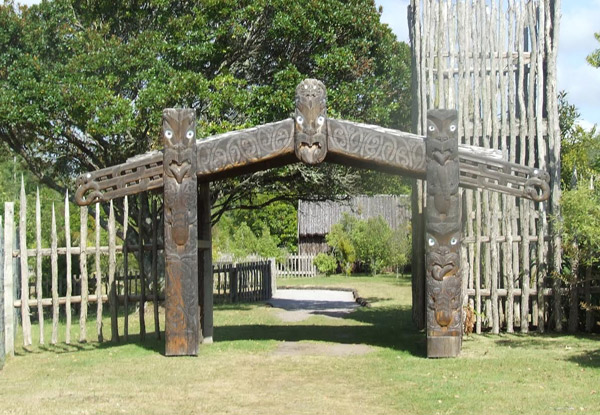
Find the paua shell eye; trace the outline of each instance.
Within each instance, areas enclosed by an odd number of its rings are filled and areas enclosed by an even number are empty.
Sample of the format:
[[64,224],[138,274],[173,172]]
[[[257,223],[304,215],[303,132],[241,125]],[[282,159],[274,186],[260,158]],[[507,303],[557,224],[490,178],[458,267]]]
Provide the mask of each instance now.
[[296,117],[296,122],[297,120],[298,124],[302,124],[303,122],[303,117],[299,115],[299,116]]
[[186,134],[186,138],[188,139],[192,139],[194,136],[194,132],[191,130],[189,130]]
[[429,125],[428,128],[429,131],[431,132],[435,131],[435,126],[433,125]]
[[172,131],[167,129],[164,134],[166,138],[170,140],[173,136],[173,132]]
[[449,128],[451,132],[455,132],[457,128],[456,129],[456,125],[452,124]]
[[317,120],[317,122],[319,125],[323,125],[323,124],[325,120],[326,119],[322,116],[319,116]]
[[451,245],[453,246],[457,244],[458,243],[458,239],[455,237],[453,237],[450,242]]
[[428,241],[428,245],[432,247],[435,245],[435,240],[433,238],[429,238]]

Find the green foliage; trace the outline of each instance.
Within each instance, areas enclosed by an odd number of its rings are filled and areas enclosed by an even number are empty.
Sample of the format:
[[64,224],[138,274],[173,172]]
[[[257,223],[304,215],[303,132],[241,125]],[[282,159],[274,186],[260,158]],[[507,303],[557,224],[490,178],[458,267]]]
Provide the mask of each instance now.
[[[407,44],[398,42],[388,26],[380,23],[380,15],[372,0],[344,1],[281,0],[207,1],[146,1],[130,2],[57,0],[15,10],[10,1],[0,8],[0,139],[25,160],[29,169],[50,187],[62,190],[71,187],[76,174],[125,162],[128,157],[162,147],[159,131],[163,107],[191,107],[197,111],[199,137],[287,118],[293,109],[294,86],[305,77],[321,78],[327,86],[329,115],[408,130],[410,115],[410,50]],[[212,184],[216,221],[226,211],[257,203],[256,195],[268,193],[272,200],[295,201],[298,197],[322,198],[361,191],[359,177],[378,175],[335,166],[308,170],[305,166],[297,165]],[[268,224],[272,234],[278,233]]]
[[[587,60],[589,64],[597,68],[600,68],[600,48],[598,49],[597,49],[589,55],[587,56]],[[600,42],[600,33],[595,33],[594,35],[596,39],[596,40]]]
[[568,257],[577,256],[581,264],[588,266],[595,264],[600,260],[600,196],[596,191],[592,190],[587,186],[581,185],[575,189],[564,191],[561,199],[562,221],[563,248]]
[[246,222],[256,235],[260,235],[264,228],[267,228],[274,241],[277,246],[281,246],[292,252],[297,250],[297,210],[296,205],[289,202],[279,201],[269,203],[270,197],[266,194],[257,194],[248,206],[252,209],[237,209],[227,213],[230,219],[237,223]]
[[332,253],[341,265],[344,271],[348,276],[352,271],[356,261],[366,265],[373,275],[377,274],[385,267],[393,267],[397,271],[408,263],[410,254],[410,233],[408,229],[400,229],[393,231],[382,217],[370,218],[366,220],[360,220],[346,213],[338,224],[333,225],[330,232],[326,237],[326,241],[332,249]]
[[283,259],[287,252],[284,248],[280,248],[277,243],[277,238],[271,235],[269,228],[265,226],[256,234],[246,222],[239,223],[227,215],[213,228],[213,259],[217,259],[222,255],[232,255],[234,259],[242,259],[252,255],[257,255],[268,258],[275,258],[279,260]]
[[337,262],[335,257],[329,254],[323,253],[319,253],[313,260],[314,264],[319,272],[328,276],[336,272],[337,268]]
[[351,232],[351,239],[355,247],[357,260],[367,265],[373,275],[377,274],[389,261],[391,254],[391,246],[390,241],[392,236],[392,232],[389,226],[381,216],[357,221]]
[[[562,189],[569,189],[578,181],[588,181],[593,177],[600,174],[600,136],[595,127],[588,131],[576,124],[579,114],[575,106],[568,103],[566,93],[562,92],[558,96],[559,102],[559,122],[561,130],[561,160],[562,166],[561,175]],[[575,172],[577,177],[572,177]]]
[[357,257],[356,256],[356,250],[351,238],[352,230],[358,220],[354,217],[346,213],[344,213],[342,220],[338,223],[333,225],[330,231],[326,236],[326,242],[331,247],[334,256],[341,266],[346,275],[350,275]]
[[580,115],[575,105],[569,103],[567,97],[566,91],[560,91],[558,95],[558,103],[559,121],[559,125],[561,133],[561,138],[564,140],[569,140],[573,136],[576,126],[576,122]]
[[412,233],[410,227],[410,223],[407,223],[405,227],[396,230],[392,230],[392,234],[389,240],[389,244],[390,250],[388,258],[387,265],[391,267],[395,270],[397,276],[399,276],[400,271],[410,262],[411,256],[411,237]]

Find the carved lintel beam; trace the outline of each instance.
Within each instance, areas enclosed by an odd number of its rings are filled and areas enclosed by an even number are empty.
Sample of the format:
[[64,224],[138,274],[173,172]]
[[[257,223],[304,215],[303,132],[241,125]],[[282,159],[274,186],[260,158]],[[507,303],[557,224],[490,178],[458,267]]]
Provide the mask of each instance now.
[[197,207],[197,162],[195,134],[196,132],[195,111],[190,109],[166,109],[163,113],[163,125],[162,132],[165,146],[163,162],[164,176],[164,214],[165,282],[166,299],[165,336],[165,352],[166,356],[197,355],[200,330],[200,319],[198,295],[198,252],[197,248],[198,230]]
[[[197,165],[196,175],[202,183],[301,161],[307,164],[316,164],[327,161],[358,167],[372,169],[424,179],[426,174],[424,137],[404,132],[377,126],[327,118],[326,105],[326,89],[322,82],[314,79],[308,79],[301,82],[296,89],[296,110],[293,118],[248,129],[229,132],[196,141]],[[481,188],[539,201],[547,200],[549,196],[549,176],[547,172],[503,160],[497,151],[473,146],[459,145],[460,173],[460,186],[473,189]],[[80,205],[108,201],[112,199],[163,187],[162,167],[163,157],[162,151],[154,151],[133,158],[122,164],[81,175],[77,181],[76,202]]]
[[[291,163],[296,161],[294,154],[294,120],[290,118],[285,120],[247,129],[234,131],[196,140],[197,168],[196,174],[201,181],[211,181],[217,179],[256,171],[262,168],[274,167]],[[121,164],[81,175],[77,180],[76,202],[80,205],[87,205],[98,202],[104,202],[117,198],[163,187],[163,150],[151,152],[134,157]]]
[[453,110],[430,110],[428,116],[426,147],[426,173],[427,185],[425,219],[425,253],[427,316],[427,357],[454,357],[460,353],[462,337],[462,289],[460,253],[461,239],[461,206],[459,194],[459,162],[457,128],[457,112]]
[[295,99],[296,107],[294,116],[295,126],[295,153],[297,158],[304,163],[312,165],[323,162],[327,154],[328,141],[327,136],[326,90],[325,86],[322,82],[315,79],[306,79],[297,86],[295,94]]

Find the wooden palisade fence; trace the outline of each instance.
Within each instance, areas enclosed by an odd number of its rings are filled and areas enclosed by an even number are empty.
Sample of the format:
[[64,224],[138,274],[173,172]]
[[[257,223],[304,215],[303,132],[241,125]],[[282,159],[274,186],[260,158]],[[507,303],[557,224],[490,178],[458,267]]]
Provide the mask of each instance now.
[[[470,304],[476,312],[476,333],[488,328],[495,334],[501,330],[527,332],[531,326],[542,332],[548,328],[561,331],[565,320],[565,305],[575,314],[579,308],[579,302],[589,297],[595,288],[589,284],[590,292],[569,297],[557,275],[561,269],[561,240],[551,218],[559,215],[560,185],[560,134],[558,122],[556,75],[556,57],[560,8],[560,0],[412,0],[409,12],[410,29],[413,57],[414,133],[425,134],[427,110],[434,108],[457,108],[459,112],[459,142],[497,150],[505,160],[548,171],[550,175],[551,196],[547,202],[539,202],[483,190],[462,190],[464,222],[462,252],[464,305]],[[419,326],[424,325],[423,222],[425,183],[418,180],[413,190],[413,267],[419,270],[413,287],[414,319]]]
[[[86,342],[90,338],[87,327],[88,314],[96,314],[96,332],[94,338],[101,342],[107,338],[103,324],[104,307],[108,306],[111,324],[109,339],[113,341],[128,340],[130,335],[130,315],[137,310],[139,314],[139,335],[142,340],[150,329],[157,337],[161,337],[161,303],[164,299],[163,274],[164,262],[161,219],[156,201],[152,203],[150,215],[152,234],[148,242],[138,237],[136,244],[129,236],[127,244],[118,244],[117,231],[122,236],[130,233],[128,197],[123,200],[123,221],[117,224],[113,203],[108,204],[107,232],[100,227],[102,205],[96,204],[93,211],[92,237],[88,239],[89,208],[79,207],[79,240],[74,244],[71,238],[71,216],[69,212],[69,196],[65,195],[64,229],[57,229],[57,213],[53,205],[51,212],[51,225],[49,231],[50,247],[42,246],[42,225],[39,192],[36,196],[35,217],[35,245],[24,252],[20,247],[33,246],[27,240],[27,199],[22,185],[17,228],[14,219],[14,202],[5,203],[4,220],[0,225],[0,247],[2,267],[0,267],[0,353],[13,354],[17,329],[20,322],[24,346],[32,345],[35,337],[40,344],[72,343],[71,333],[78,331],[77,341]],[[248,263],[215,265],[212,270],[215,277],[214,293],[216,301],[261,301],[271,297],[273,289],[272,260]],[[151,253],[151,265],[139,266],[145,262],[141,256],[145,250]],[[50,258],[50,272],[44,273],[43,264],[45,258]],[[46,321],[51,323],[50,339],[46,338]],[[146,321],[149,314],[155,323],[149,328]],[[36,333],[32,333],[32,317],[37,323]],[[85,249],[81,249],[81,241],[87,241]],[[64,240],[64,246],[59,247],[58,240]],[[134,257],[137,263],[134,267],[130,262]],[[145,310],[149,303],[153,310]],[[78,324],[72,321],[76,314]],[[63,266],[58,268],[62,256]]]

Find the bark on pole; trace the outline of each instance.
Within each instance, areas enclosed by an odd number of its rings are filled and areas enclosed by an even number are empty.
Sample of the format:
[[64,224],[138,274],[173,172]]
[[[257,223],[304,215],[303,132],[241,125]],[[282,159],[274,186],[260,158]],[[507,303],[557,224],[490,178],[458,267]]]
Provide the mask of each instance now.
[[462,322],[461,225],[461,200],[459,194],[459,171],[457,130],[458,126],[457,112],[453,110],[429,110],[428,115],[428,122],[426,144],[427,170],[427,185],[425,219],[425,247],[427,315],[427,357],[454,357],[460,353],[463,327]]
[[164,243],[166,267],[165,335],[166,341],[165,352],[166,356],[197,355],[200,332],[200,319],[198,295],[198,235],[196,157],[195,122],[195,111],[190,109],[166,109],[163,113],[163,125],[162,132],[165,146],[163,163],[164,173],[164,216],[165,230]]

